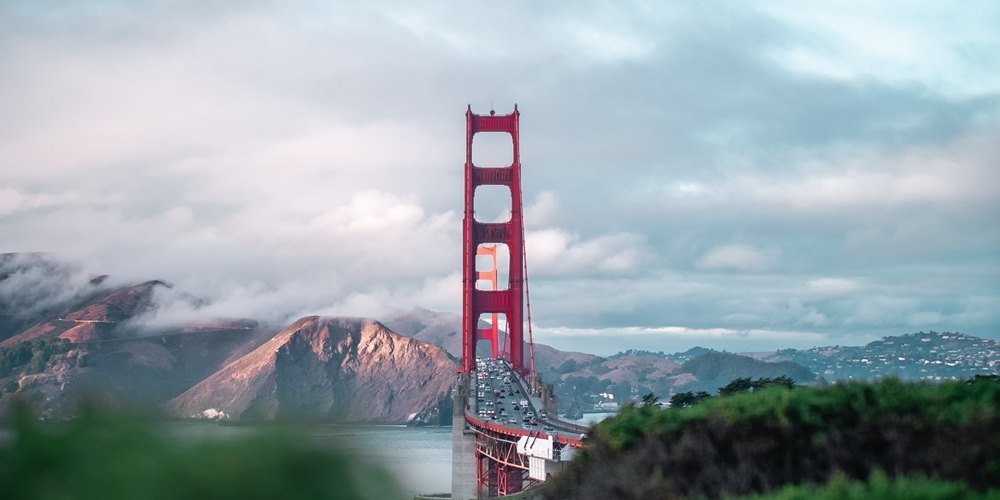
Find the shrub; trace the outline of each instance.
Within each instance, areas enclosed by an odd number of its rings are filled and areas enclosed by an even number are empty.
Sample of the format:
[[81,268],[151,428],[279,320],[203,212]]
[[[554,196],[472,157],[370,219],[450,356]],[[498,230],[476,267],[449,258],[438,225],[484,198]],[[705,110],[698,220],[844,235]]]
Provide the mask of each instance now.
[[91,413],[59,427],[43,427],[22,409],[13,431],[14,440],[0,448],[0,490],[5,498],[134,498],[155,499],[204,498],[298,498],[365,499],[404,498],[389,475],[348,455],[314,447],[295,434],[274,430],[264,431],[248,437],[185,443],[172,442],[150,422],[108,418]]
[[827,483],[836,472],[853,481],[864,481],[879,469],[894,477],[929,477],[936,481],[956,482],[978,491],[1000,486],[1000,380],[982,378],[968,382],[906,384],[892,378],[874,383],[841,383],[822,388],[797,387],[790,390],[772,386],[727,397],[711,397],[687,408],[626,405],[617,416],[595,425],[580,458],[542,489],[545,498],[666,498],[679,496],[712,497],[772,491],[798,483]]
[[958,500],[993,499],[1000,498],[1000,490],[992,490],[985,492],[977,492],[964,483],[935,480],[920,476],[891,478],[881,471],[875,471],[866,481],[851,481],[842,474],[837,474],[827,483],[820,485],[810,484],[786,486],[774,492],[747,496],[738,498],[742,500],[893,500],[897,499],[918,500]]
[[28,373],[36,373],[42,371],[54,355],[67,352],[71,344],[64,339],[41,339],[28,342],[20,342],[8,347],[0,348],[0,378],[8,376],[20,368],[24,367]]

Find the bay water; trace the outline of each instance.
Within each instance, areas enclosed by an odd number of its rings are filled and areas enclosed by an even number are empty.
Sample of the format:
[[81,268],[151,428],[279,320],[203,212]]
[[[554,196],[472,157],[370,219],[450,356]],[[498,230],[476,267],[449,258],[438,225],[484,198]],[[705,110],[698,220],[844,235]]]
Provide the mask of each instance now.
[[[295,434],[303,436],[318,447],[346,450],[358,459],[386,469],[395,476],[402,490],[407,494],[448,493],[451,489],[451,464],[452,454],[451,427],[408,427],[399,425],[303,424],[290,426]],[[168,439],[183,442],[236,439],[254,434],[270,426],[242,425],[222,425],[213,422],[197,421],[163,422],[159,427]],[[587,426],[615,414],[611,413],[585,414],[583,419],[573,421]],[[11,431],[0,428],[0,445],[6,445],[13,437]]]

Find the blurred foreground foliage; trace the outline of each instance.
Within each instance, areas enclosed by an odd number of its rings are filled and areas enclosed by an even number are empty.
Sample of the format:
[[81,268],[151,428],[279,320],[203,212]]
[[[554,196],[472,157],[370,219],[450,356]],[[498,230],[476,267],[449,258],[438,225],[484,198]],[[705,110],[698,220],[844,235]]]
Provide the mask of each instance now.
[[790,485],[773,492],[732,498],[742,500],[902,500],[1000,500],[1000,490],[992,490],[985,492],[978,492],[962,482],[951,482],[929,479],[925,477],[902,477],[890,478],[883,472],[877,471],[864,481],[851,481],[841,474],[835,475],[828,483],[821,485],[808,484],[804,485]]
[[755,392],[738,392],[729,397],[706,398],[689,407],[660,410],[647,407],[625,406],[618,415],[597,425],[593,431],[608,439],[616,449],[628,448],[639,438],[652,432],[676,432],[693,422],[716,418],[732,424],[763,422],[775,423],[787,428],[794,426],[801,429],[828,429],[849,428],[876,423],[897,417],[928,425],[959,425],[982,421],[996,422],[1000,414],[1000,379],[991,377],[977,377],[966,382],[932,383],[905,383],[892,378],[873,383],[861,382],[835,384],[827,387],[801,387],[790,390],[779,386],[770,386]]
[[[904,383],[892,378],[871,383],[861,382],[840,383],[823,387],[786,387],[770,385],[748,392],[705,398],[687,407],[662,408],[654,404],[624,406],[618,415],[592,427],[587,444],[568,469],[538,490],[542,498],[642,498],[715,497],[775,492],[795,484],[826,484],[839,475],[845,478],[839,483],[817,488],[815,496],[840,497],[825,488],[880,489],[869,497],[902,498],[885,492],[890,487],[911,488],[923,477],[996,496],[1000,483],[1000,379],[990,375],[963,382],[933,383]],[[911,478],[899,484],[866,481],[880,470],[891,478]],[[812,490],[791,488],[786,498],[806,498]],[[859,493],[844,498],[866,497]]]
[[394,479],[385,471],[348,454],[310,445],[305,438],[285,428],[264,429],[246,436],[211,439],[171,438],[162,428],[162,423],[140,418],[114,417],[89,409],[78,418],[62,424],[40,424],[26,409],[18,409],[9,435],[0,445],[0,497],[8,499],[252,499],[297,498],[338,499],[382,499],[405,498]]

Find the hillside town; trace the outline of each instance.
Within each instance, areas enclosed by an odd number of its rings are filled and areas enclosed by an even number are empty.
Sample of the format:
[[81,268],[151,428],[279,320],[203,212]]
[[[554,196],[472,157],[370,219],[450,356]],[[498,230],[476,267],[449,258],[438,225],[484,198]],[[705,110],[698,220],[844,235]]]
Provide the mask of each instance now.
[[863,346],[843,346],[821,347],[804,350],[787,349],[778,351],[770,360],[790,360],[805,366],[827,381],[854,379],[870,379],[893,376],[903,379],[918,380],[943,380],[968,378],[977,375],[1000,373],[1000,342],[959,333],[930,331],[883,338]]

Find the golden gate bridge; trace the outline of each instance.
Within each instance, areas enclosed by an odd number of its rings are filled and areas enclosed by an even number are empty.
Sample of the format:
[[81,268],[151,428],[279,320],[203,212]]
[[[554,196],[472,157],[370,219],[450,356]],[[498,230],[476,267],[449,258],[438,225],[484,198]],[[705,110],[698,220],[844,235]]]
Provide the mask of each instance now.
[[[463,221],[463,258],[462,361],[454,388],[452,499],[462,499],[503,496],[522,491],[558,473],[580,447],[587,428],[558,419],[555,400],[550,387],[543,385],[535,372],[527,269],[524,247],[524,234],[519,147],[519,111],[516,104],[509,115],[476,115],[468,106],[466,117],[465,206]],[[476,166],[473,161],[474,138],[481,133],[509,134],[513,150],[511,164],[499,167]],[[489,222],[476,219],[475,202],[477,188],[483,186],[505,186],[510,194],[510,218],[504,222]],[[506,287],[498,288],[498,248],[500,244],[507,246],[509,259]],[[476,358],[477,347],[481,339],[490,343],[489,358]],[[506,332],[499,329],[499,315],[505,318]],[[527,312],[528,342],[524,340],[525,311]],[[477,256],[487,257],[478,261],[489,263],[477,267]],[[524,362],[526,346],[529,363]]]

